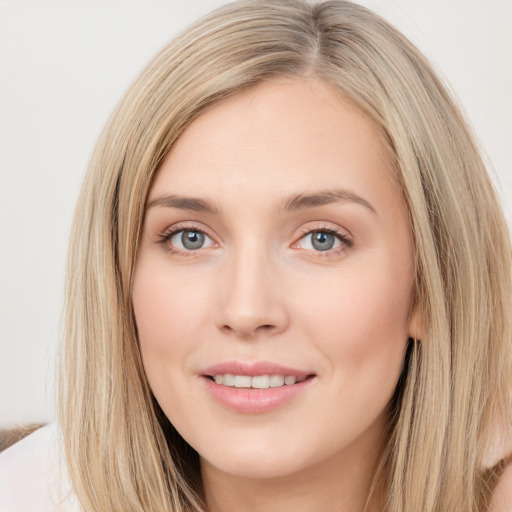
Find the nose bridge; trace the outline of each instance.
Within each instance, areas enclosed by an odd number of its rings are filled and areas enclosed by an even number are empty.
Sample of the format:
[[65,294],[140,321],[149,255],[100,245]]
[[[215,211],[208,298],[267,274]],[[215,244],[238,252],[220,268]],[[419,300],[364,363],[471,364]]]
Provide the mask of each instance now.
[[268,248],[254,240],[249,240],[236,246],[226,264],[225,280],[223,284],[223,299],[219,319],[219,327],[226,332],[232,333],[244,338],[249,338],[262,333],[274,334],[285,329],[288,323],[288,319],[282,293],[279,287],[279,267]]

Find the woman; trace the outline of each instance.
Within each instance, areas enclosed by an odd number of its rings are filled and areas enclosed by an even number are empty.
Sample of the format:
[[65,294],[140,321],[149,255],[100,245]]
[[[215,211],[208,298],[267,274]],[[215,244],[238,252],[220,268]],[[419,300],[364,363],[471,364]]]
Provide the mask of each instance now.
[[223,7],[188,30],[155,57],[120,103],[100,138],[79,200],[71,244],[67,312],[67,343],[62,371],[60,422],[72,489],[84,510],[294,510],[439,511],[506,510],[512,506],[507,460],[510,425],[510,249],[508,234],[494,191],[463,118],[424,58],[405,38],[376,15],[349,2],[250,2]]

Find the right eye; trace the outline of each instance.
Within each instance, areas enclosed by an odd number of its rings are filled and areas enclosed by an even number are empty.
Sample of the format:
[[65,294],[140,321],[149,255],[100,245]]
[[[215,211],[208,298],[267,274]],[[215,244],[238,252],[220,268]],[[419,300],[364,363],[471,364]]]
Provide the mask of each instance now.
[[193,251],[207,247],[208,247],[214,244],[213,240],[201,231],[193,229],[182,229],[169,234],[166,238],[167,244],[171,246],[172,249],[183,252]]

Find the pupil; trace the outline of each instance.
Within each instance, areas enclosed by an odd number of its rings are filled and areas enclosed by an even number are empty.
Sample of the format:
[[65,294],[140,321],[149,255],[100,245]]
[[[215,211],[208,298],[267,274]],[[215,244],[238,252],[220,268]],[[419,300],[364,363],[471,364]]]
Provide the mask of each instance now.
[[321,251],[325,251],[331,249],[334,245],[334,235],[324,232],[315,232],[312,236],[312,244],[315,249]]
[[191,250],[201,248],[204,242],[204,234],[196,231],[184,231],[181,238],[182,243],[185,248]]

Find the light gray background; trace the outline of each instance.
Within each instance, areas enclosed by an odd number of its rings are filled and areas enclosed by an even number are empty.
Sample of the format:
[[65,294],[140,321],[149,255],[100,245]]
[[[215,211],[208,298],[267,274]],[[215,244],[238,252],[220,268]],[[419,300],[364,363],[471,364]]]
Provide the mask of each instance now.
[[[125,89],[153,54],[175,34],[198,16],[226,2],[221,0],[142,1],[0,0],[0,428],[31,422],[45,422],[54,419],[53,393],[55,352],[60,339],[60,323],[67,238],[74,205],[87,162],[96,139],[106,119]],[[504,202],[512,200],[512,100],[512,0],[360,0],[396,25],[424,51],[456,92],[495,170]],[[512,220],[511,207],[506,204],[507,217]]]

